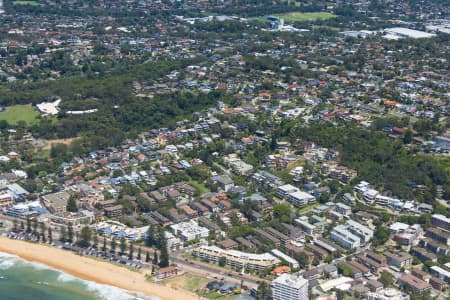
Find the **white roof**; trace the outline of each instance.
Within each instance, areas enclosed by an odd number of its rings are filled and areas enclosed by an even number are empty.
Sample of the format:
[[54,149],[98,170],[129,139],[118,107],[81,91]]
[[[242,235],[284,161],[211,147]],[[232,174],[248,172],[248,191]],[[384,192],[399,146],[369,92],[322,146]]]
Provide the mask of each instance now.
[[395,27],[393,28],[385,29],[385,30],[388,34],[399,35],[403,37],[416,38],[430,38],[435,36],[437,35],[433,34],[422,31],[415,30],[407,28],[399,27]]
[[409,227],[409,225],[404,223],[398,222],[397,222],[393,224],[389,227],[390,230],[395,231],[403,231],[408,229]]
[[273,282],[273,284],[278,284],[287,285],[294,288],[299,289],[303,287],[304,285],[309,284],[307,280],[301,276],[297,274],[292,274],[284,273],[277,277]]
[[344,284],[353,282],[353,278],[343,276],[336,279],[333,279],[325,282],[320,285],[323,291],[327,292],[328,291],[335,287],[340,286]]
[[296,192],[289,194],[291,196],[297,199],[309,199],[314,198],[311,194],[301,191],[296,191]]

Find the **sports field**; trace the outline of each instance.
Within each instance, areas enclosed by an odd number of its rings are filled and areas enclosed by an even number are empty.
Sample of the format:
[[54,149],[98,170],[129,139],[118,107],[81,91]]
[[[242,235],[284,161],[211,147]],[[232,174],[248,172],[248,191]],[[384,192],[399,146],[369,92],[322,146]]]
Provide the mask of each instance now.
[[336,15],[326,12],[315,12],[307,13],[291,12],[293,13],[279,14],[275,15],[277,16],[284,19],[285,21],[290,22],[303,22],[308,21],[325,20],[333,18],[337,17],[336,16]]
[[20,121],[25,121],[27,125],[32,125],[37,124],[39,120],[37,118],[40,114],[29,104],[27,105],[17,105],[6,107],[4,112],[0,112],[0,120],[7,120],[8,124],[15,125]]
[[33,1],[13,1],[12,4],[15,5],[25,5],[38,6],[42,4],[37,3],[39,2]]

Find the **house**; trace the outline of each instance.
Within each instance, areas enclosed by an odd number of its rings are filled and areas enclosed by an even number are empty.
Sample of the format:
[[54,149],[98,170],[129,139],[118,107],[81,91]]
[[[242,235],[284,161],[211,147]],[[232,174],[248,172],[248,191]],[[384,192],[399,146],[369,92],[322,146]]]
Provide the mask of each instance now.
[[201,215],[205,215],[209,213],[209,209],[205,206],[202,204],[198,202],[193,202],[189,204],[192,209],[196,211],[198,215],[203,216]]
[[170,266],[169,267],[161,268],[160,269],[156,271],[156,278],[159,280],[161,280],[174,277],[178,275],[178,270],[176,267]]
[[151,191],[149,194],[149,196],[155,200],[155,202],[160,203],[165,202],[167,200],[166,196],[161,193],[158,191]]
[[221,248],[227,250],[236,248],[238,245],[238,243],[231,239],[226,239],[221,241],[220,241],[215,244]]
[[111,217],[117,217],[122,215],[123,210],[123,206],[119,204],[120,205],[109,206],[111,207],[106,207],[104,208],[106,216]]
[[219,207],[214,203],[207,199],[203,199],[199,202],[204,206],[210,211],[214,213],[219,211]]
[[215,234],[218,234],[221,230],[219,226],[210,220],[205,217],[202,217],[198,218],[198,223],[203,226],[207,228],[212,232]]

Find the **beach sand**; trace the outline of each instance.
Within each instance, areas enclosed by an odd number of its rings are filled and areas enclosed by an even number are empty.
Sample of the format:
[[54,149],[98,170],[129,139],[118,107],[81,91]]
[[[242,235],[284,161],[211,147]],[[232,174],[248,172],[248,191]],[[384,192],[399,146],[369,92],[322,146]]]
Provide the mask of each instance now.
[[144,272],[135,272],[122,267],[116,266],[110,263],[96,260],[91,258],[80,256],[70,252],[45,245],[26,242],[17,240],[13,240],[5,237],[0,237],[0,251],[18,256],[28,261],[39,262],[82,279],[113,286],[132,292],[140,292],[151,296],[155,296],[165,300],[170,300],[174,299],[181,300],[190,300],[199,299],[199,296],[193,294],[188,291],[180,290],[152,283],[146,280]]

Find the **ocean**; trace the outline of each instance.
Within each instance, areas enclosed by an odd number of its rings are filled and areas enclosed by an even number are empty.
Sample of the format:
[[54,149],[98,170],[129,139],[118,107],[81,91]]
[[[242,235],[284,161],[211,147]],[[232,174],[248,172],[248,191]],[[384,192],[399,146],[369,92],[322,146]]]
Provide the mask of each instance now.
[[134,296],[121,289],[114,287],[80,279],[58,270],[52,268],[43,264],[25,261],[16,256],[0,252],[0,300],[138,300],[159,299],[156,297],[138,296]]

